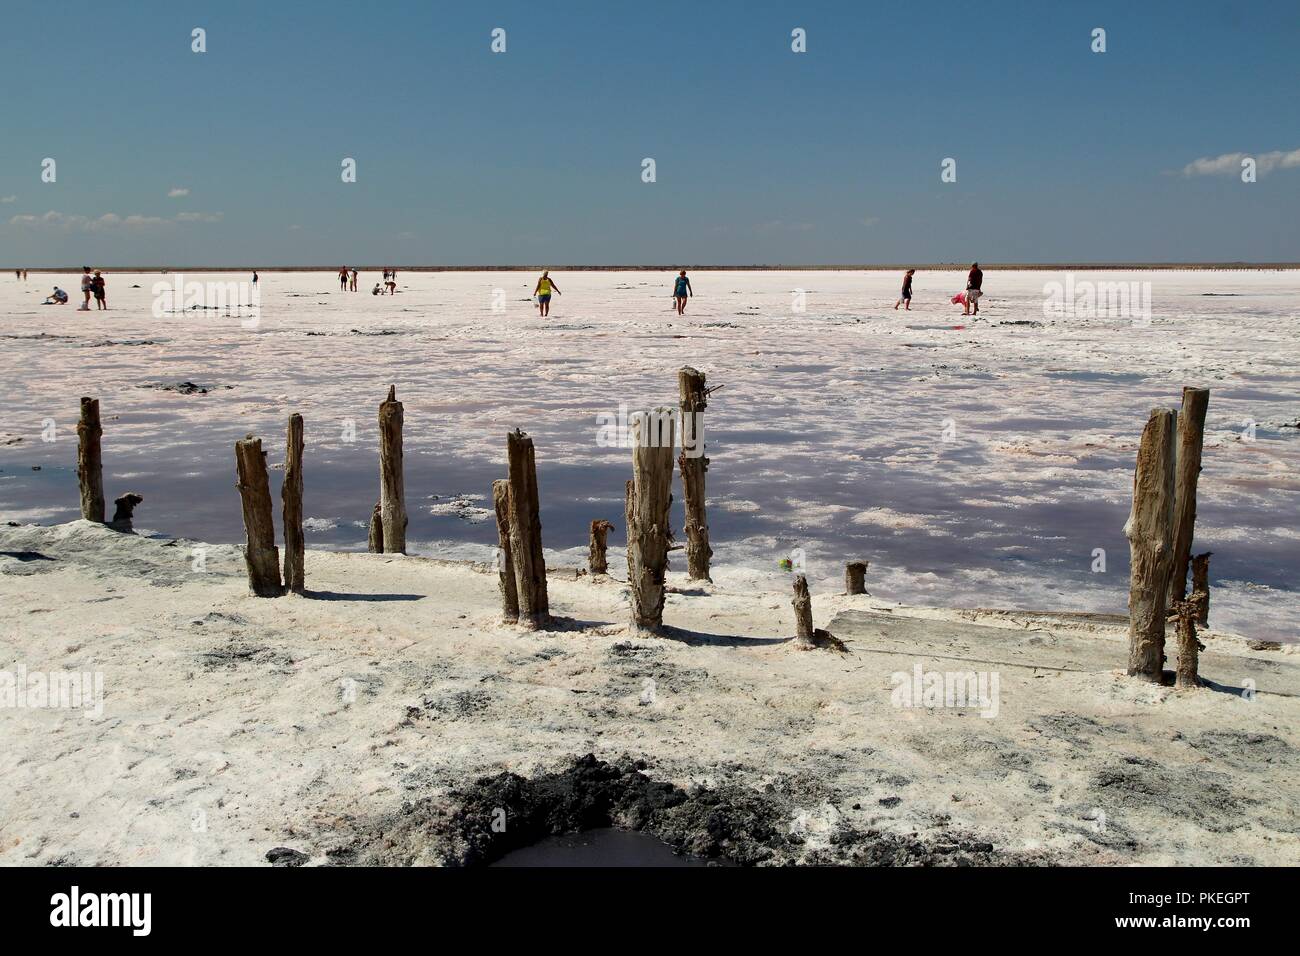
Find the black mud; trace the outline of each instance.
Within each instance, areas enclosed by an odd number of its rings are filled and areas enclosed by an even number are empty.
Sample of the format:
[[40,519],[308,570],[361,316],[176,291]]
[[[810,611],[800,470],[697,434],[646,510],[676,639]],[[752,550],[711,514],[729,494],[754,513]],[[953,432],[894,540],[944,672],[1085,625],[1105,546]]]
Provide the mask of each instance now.
[[[793,778],[759,787],[729,783],[713,788],[684,788],[651,778],[647,762],[624,757],[610,764],[587,753],[559,771],[528,778],[507,772],[484,777],[446,797],[430,797],[404,805],[400,812],[358,827],[349,843],[326,852],[332,862],[368,865],[405,865],[427,863],[455,866],[485,865],[512,851],[554,835],[607,827],[643,831],[694,857],[742,865],[849,865],[894,866],[1031,864],[1048,861],[1001,852],[991,843],[947,831],[938,841],[854,828],[834,807],[834,797],[817,784]],[[800,821],[807,816],[824,825],[812,827],[817,836],[806,835]]]

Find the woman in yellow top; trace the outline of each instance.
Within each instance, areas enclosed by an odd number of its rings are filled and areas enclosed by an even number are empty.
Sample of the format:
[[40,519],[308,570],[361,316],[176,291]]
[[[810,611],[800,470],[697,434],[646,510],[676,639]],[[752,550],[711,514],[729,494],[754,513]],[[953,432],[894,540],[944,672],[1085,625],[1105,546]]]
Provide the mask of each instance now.
[[557,294],[562,294],[558,287],[549,276],[549,271],[545,270],[539,279],[533,293],[537,298],[540,313],[541,317],[547,317],[549,313],[549,308],[552,290]]

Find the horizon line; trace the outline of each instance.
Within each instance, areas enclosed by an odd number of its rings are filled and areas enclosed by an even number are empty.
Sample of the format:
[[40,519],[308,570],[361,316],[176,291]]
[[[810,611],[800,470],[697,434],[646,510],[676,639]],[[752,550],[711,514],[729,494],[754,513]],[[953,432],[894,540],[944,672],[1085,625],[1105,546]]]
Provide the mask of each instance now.
[[[863,264],[632,264],[610,265],[580,264],[541,265],[521,264],[493,265],[383,265],[345,266],[363,272],[381,272],[386,269],[411,272],[531,272],[544,270],[562,272],[676,271],[682,269],[698,271],[894,271],[906,269],[944,271],[967,269],[970,263],[955,262]],[[981,268],[1021,271],[1056,271],[1072,269],[1086,271],[1269,270],[1300,270],[1300,262],[1205,261],[1195,262],[1163,262],[1076,261],[1048,263],[987,262]],[[154,265],[97,265],[88,268],[123,273],[222,272],[331,272],[346,267],[335,265],[216,266],[202,265]],[[53,274],[82,272],[84,265],[0,267],[0,272],[21,271]]]

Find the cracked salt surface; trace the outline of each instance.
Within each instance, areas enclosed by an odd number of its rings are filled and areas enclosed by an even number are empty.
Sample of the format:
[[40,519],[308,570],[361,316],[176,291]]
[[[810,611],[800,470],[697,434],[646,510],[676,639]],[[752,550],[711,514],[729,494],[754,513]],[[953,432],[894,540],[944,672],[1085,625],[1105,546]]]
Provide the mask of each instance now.
[[[1086,274],[1091,280],[1152,282],[1152,321],[1043,317],[1043,285],[1063,274],[989,271],[982,318],[966,318],[946,300],[963,281],[960,273],[918,273],[912,314],[892,311],[897,276],[880,273],[701,273],[684,319],[670,310],[667,274],[573,273],[551,321],[543,323],[525,300],[533,274],[403,273],[400,303],[359,293],[316,303],[329,273],[263,274],[260,328],[208,312],[152,318],[149,276],[112,275],[115,309],[93,316],[39,305],[42,283],[0,283],[0,434],[24,439],[0,446],[0,521],[64,521],[77,516],[75,461],[77,395],[101,398],[107,493],[139,492],[142,525],[199,540],[235,542],[241,534],[231,446],[248,431],[262,436],[272,466],[282,461],[285,418],[296,411],[306,418],[306,499],[311,547],[364,548],[364,525],[377,497],[376,412],[389,382],[404,403],[409,537],[426,554],[487,559],[496,540],[490,509],[490,481],[504,476],[504,432],[520,426],[535,438],[545,540],[565,558],[580,562],[593,517],[616,521],[610,544],[621,544],[623,484],[630,475],[629,451],[596,445],[596,414],[676,402],[676,370],[689,363],[726,388],[711,397],[707,420],[709,513],[718,574],[775,585],[790,549],[801,548],[815,589],[838,587],[845,559],[868,558],[872,594],[913,604],[1125,611],[1129,549],[1123,535],[1137,441],[1150,407],[1178,404],[1183,384],[1211,387],[1196,549],[1212,551],[1214,624],[1258,638],[1292,639],[1300,507],[1300,345],[1294,335],[1295,272],[1161,272]],[[189,394],[147,386],[198,381],[211,391]],[[813,287],[804,313],[791,312],[792,289]],[[497,286],[508,290],[506,313],[490,310]],[[56,441],[41,441],[46,418],[56,421]],[[1098,548],[1105,550],[1106,572],[1091,571]],[[673,525],[683,526],[679,489]]]

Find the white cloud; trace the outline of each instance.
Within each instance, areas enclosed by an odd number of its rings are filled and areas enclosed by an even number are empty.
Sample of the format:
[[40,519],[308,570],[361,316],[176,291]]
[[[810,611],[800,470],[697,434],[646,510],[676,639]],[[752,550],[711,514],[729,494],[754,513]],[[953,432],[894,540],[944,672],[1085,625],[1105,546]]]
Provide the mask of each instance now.
[[1184,176],[1234,174],[1240,173],[1242,160],[1249,157],[1255,159],[1257,174],[1263,175],[1278,169],[1284,169],[1300,167],[1300,148],[1286,153],[1278,150],[1256,155],[1242,152],[1227,153],[1214,157],[1199,158],[1186,165],[1182,171]]
[[188,196],[190,192],[189,188],[177,187],[172,187],[167,194],[168,198],[179,198]]
[[95,232],[99,231],[156,229],[175,225],[180,222],[219,222],[223,214],[185,213],[179,214],[175,219],[135,214],[123,216],[113,213],[108,213],[95,217],[50,211],[42,215],[22,214],[11,217],[8,221],[9,225],[21,227],[67,231]]

